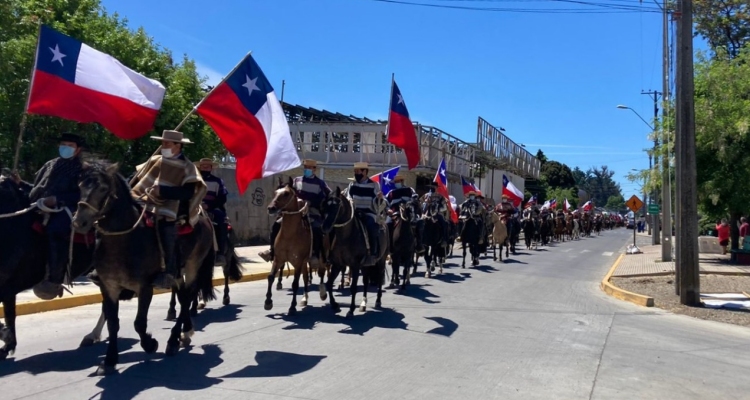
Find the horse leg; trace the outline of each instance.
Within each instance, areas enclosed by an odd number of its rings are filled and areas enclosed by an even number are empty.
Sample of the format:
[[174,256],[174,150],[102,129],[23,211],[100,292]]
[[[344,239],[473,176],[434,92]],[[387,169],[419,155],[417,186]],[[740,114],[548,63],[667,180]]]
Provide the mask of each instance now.
[[277,270],[278,276],[278,281],[276,286],[276,290],[278,291],[283,289],[282,284],[283,272],[285,265],[281,265],[281,267]]
[[138,305],[137,314],[134,323],[134,328],[140,338],[142,348],[147,354],[151,354],[157,351],[158,347],[158,341],[154,339],[150,333],[147,333],[147,315],[153,295],[153,289],[149,286],[142,286],[142,287],[138,294]]
[[[402,280],[401,289],[406,291],[406,287],[410,285],[411,267],[410,262],[411,264],[411,257],[405,257],[404,260],[404,268],[403,266],[404,273],[403,282]],[[379,288],[378,296],[378,300],[379,300],[381,291]],[[380,288],[382,288],[382,285],[379,285]],[[377,302],[376,300],[376,304],[377,306]]]
[[363,274],[363,298],[359,307],[360,312],[365,312],[367,308],[367,295],[369,287],[370,281],[370,275],[372,272],[372,268],[378,268],[377,263],[376,265],[368,268]]
[[[190,317],[189,312],[191,296],[187,293],[187,288],[183,287],[178,290],[177,296],[180,306],[180,311],[173,327],[172,327],[165,351],[165,355],[170,356],[176,355],[179,350],[181,343],[184,343],[181,336],[183,325]],[[190,339],[188,337],[188,344]]]
[[333,294],[333,285],[341,269],[336,265],[332,265],[327,279],[326,286],[327,291],[331,293],[330,298],[330,306],[334,313],[340,312],[341,310]]
[[462,268],[465,268],[465,260],[467,252],[466,249],[466,244],[462,239]]
[[347,320],[353,318],[354,314],[355,304],[357,291],[357,287],[360,273],[361,266],[356,268],[350,268],[352,271],[352,279],[350,287],[351,299],[350,308],[346,316]]
[[[492,247],[493,259],[493,261],[497,261],[496,248],[496,244],[493,239]],[[502,246],[500,249],[500,256],[502,262]]]
[[200,310],[206,309],[205,308],[206,304],[206,300],[199,294],[201,293],[197,293],[196,296],[198,301],[197,304],[197,309]]
[[303,277],[303,296],[299,306],[306,307],[308,304],[309,295],[308,295],[310,280],[310,273],[311,269],[309,264],[303,266],[304,269],[302,279]]
[[172,321],[176,320],[177,315],[176,312],[176,292],[174,288],[172,288],[171,293],[171,297],[167,314],[166,320],[168,321]]
[[273,285],[273,283],[276,278],[277,272],[279,268],[280,263],[276,260],[274,260],[272,265],[272,269],[267,278],[268,282],[268,286],[266,295],[266,299],[264,303],[264,308],[267,312],[273,308],[272,293],[271,289]]
[[101,340],[101,333],[103,328],[106,321],[102,302],[102,311],[96,325],[92,331],[83,338],[79,346],[80,347],[88,347],[93,345]]
[[322,263],[318,267],[318,275],[320,279],[319,284],[319,288],[320,296],[321,300],[325,302],[327,299],[327,289],[324,280],[326,270]]
[[9,292],[3,296],[2,302],[5,315],[5,321],[7,326],[3,327],[0,323],[0,338],[5,344],[0,350],[0,361],[5,360],[10,355],[14,354],[17,345],[15,325],[16,315],[16,295]]
[[118,362],[119,356],[117,337],[119,329],[119,291],[116,293],[108,293],[106,289],[102,288],[103,302],[103,308],[108,330],[108,344],[105,359],[97,369],[95,374],[98,376],[110,375],[116,372],[116,366]]
[[391,266],[392,270],[391,281],[388,287],[389,289],[393,289],[397,287],[399,283],[399,275],[400,269],[399,260],[400,262],[399,256],[395,255],[396,254],[391,254]]
[[229,286],[229,279],[228,274],[227,276],[225,272],[224,282],[224,286],[223,305],[226,305],[225,306],[230,304],[230,298],[229,291],[230,293]]

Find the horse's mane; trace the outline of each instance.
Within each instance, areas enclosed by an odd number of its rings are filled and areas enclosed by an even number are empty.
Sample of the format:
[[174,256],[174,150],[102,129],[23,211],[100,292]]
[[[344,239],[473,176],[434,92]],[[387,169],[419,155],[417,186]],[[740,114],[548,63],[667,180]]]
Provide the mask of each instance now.
[[118,172],[113,175],[107,170],[115,164],[105,160],[99,160],[101,161],[86,162],[80,179],[85,179],[85,178],[95,174],[101,174],[112,178],[117,188],[117,196],[121,199],[128,199],[133,205],[135,202],[130,195],[130,187],[129,183],[122,174]]

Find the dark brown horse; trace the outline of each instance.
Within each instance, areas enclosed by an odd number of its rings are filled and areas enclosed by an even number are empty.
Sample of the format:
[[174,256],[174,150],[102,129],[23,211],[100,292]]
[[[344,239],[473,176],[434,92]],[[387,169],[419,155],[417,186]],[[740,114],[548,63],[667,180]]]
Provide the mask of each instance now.
[[[103,299],[103,313],[107,323],[109,337],[106,357],[95,373],[101,375],[113,373],[118,360],[117,334],[119,330],[119,299],[138,294],[138,310],[134,325],[141,340],[141,347],[148,353],[154,353],[158,348],[158,343],[147,331],[147,314],[153,295],[152,282],[161,270],[162,256],[156,230],[141,223],[145,213],[131,197],[129,184],[117,173],[118,165],[105,166],[98,162],[85,168],[79,181],[81,196],[78,209],[73,219],[73,229],[84,234],[95,227],[100,236],[94,254],[94,262]],[[176,246],[180,269],[178,296],[181,308],[177,321],[172,329],[165,353],[170,356],[176,354],[180,345],[187,346],[194,332],[189,310],[190,302],[199,290],[204,299],[215,299],[212,278],[214,266],[213,231],[209,218],[202,216],[191,232],[179,236]]]
[[[418,202],[415,200],[407,203],[400,203],[398,212],[391,215],[392,222],[389,233],[391,238],[390,253],[392,265],[392,271],[391,282],[389,288],[395,288],[400,284],[401,289],[405,290],[410,283],[411,269],[415,251],[416,243],[416,223]],[[403,280],[401,280],[400,270],[403,266]]]

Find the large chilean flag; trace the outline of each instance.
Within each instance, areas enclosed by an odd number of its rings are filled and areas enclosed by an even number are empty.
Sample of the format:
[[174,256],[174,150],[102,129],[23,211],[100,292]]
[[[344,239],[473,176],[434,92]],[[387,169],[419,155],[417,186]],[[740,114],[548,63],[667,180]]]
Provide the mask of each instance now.
[[240,193],[243,194],[252,180],[259,179],[292,169],[301,165],[283,109],[270,83],[254,59],[248,54],[223,81],[210,92],[196,107],[196,111],[213,129],[227,148],[237,160],[236,169],[236,179]]
[[41,25],[36,57],[26,112],[35,114],[49,115],[84,123],[97,122],[117,136],[123,139],[135,139],[144,135],[152,129],[165,94],[165,87],[159,82],[141,75],[125,66],[116,59],[45,25]]
[[387,141],[404,150],[407,158],[408,167],[409,171],[418,165],[420,158],[419,145],[416,134],[416,131],[411,120],[403,98],[397,85],[394,80],[392,83],[392,93],[390,105]]

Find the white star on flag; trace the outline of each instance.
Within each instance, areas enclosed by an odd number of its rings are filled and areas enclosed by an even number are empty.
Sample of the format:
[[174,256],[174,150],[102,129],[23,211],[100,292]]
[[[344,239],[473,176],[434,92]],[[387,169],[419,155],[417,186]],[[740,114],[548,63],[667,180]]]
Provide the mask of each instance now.
[[258,79],[257,77],[253,79],[251,79],[246,74],[246,81],[242,86],[247,88],[248,89],[248,93],[251,97],[253,91],[259,90],[261,89],[257,87],[256,83]]
[[445,169],[441,169],[440,171],[440,175],[444,177],[445,177]]
[[403,98],[401,94],[396,95],[398,96],[398,104],[404,104],[405,107],[405,104]]
[[387,176],[383,176],[384,181],[386,185],[389,185],[391,181],[391,179]]
[[59,61],[62,67],[63,66],[64,66],[62,59],[64,57],[66,57],[66,55],[62,53],[59,49],[59,45],[56,44],[55,48],[54,49],[50,47],[49,49],[52,51],[53,55],[51,62]]

